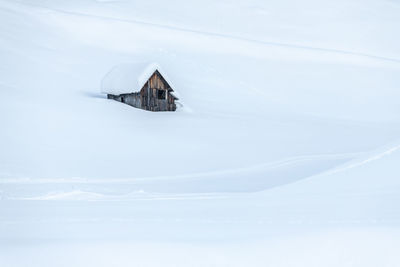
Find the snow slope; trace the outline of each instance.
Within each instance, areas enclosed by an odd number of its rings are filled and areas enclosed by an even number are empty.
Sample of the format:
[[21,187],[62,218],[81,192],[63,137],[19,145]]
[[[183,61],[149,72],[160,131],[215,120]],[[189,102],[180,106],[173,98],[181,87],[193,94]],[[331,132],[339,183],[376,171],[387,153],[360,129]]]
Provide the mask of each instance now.
[[[55,1],[1,0],[0,5],[0,124],[0,266],[128,266],[132,264],[146,266],[397,266],[400,261],[394,248],[399,246],[399,195],[400,75],[400,57],[398,32],[400,4],[395,1],[325,1],[307,0],[297,3],[290,1],[167,1]],[[183,104],[176,113],[150,113],[108,100],[99,92],[102,80],[114,65],[140,61],[159,62],[178,90]]]

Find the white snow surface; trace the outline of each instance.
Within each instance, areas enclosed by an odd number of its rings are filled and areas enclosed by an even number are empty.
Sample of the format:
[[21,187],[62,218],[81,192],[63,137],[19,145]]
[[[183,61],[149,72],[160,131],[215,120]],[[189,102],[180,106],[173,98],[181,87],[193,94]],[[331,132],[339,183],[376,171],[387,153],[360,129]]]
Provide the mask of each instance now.
[[[86,0],[57,1],[1,0],[0,8],[0,266],[260,266],[399,266],[400,228],[400,37],[397,33],[400,26],[400,5],[398,1],[362,0],[329,0],[279,1],[245,0],[140,1]],[[163,75],[179,93],[184,105],[176,112],[152,113],[109,100],[99,91],[137,90],[149,74],[163,65]]]
[[[101,92],[107,94],[111,94],[118,95],[128,93],[139,92],[144,85],[155,71],[159,72],[167,82],[171,88],[174,88],[173,83],[171,81],[164,70],[160,66],[158,63],[146,62],[136,62],[134,63],[130,63],[120,64],[112,68],[105,76],[102,80],[101,85]],[[173,89],[172,94],[178,97],[178,93]]]

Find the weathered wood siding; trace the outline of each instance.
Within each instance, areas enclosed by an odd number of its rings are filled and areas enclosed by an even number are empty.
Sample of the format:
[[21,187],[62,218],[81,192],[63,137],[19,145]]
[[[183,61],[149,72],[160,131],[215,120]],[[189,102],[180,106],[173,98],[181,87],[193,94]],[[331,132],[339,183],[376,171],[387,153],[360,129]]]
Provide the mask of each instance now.
[[139,93],[132,93],[130,94],[126,94],[116,95],[108,94],[108,99],[112,99],[138,108],[142,108],[142,101],[141,97]]
[[162,76],[157,70],[149,79],[139,92],[132,93],[128,94],[114,95],[109,94],[108,98],[139,108],[146,110],[153,111],[176,111],[176,106],[175,102],[176,98],[170,93],[172,89]]

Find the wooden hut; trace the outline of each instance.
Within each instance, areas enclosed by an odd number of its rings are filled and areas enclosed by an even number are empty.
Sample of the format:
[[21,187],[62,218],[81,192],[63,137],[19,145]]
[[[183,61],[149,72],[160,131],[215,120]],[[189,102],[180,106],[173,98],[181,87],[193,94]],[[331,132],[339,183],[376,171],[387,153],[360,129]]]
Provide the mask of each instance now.
[[170,80],[161,69],[159,65],[154,63],[149,64],[145,63],[138,63],[136,64],[129,64],[119,65],[113,68],[104,78],[102,82],[102,92],[107,94],[107,98],[115,100],[129,105],[138,108],[150,111],[176,111],[176,105],[175,101],[178,100],[176,92],[172,89]]

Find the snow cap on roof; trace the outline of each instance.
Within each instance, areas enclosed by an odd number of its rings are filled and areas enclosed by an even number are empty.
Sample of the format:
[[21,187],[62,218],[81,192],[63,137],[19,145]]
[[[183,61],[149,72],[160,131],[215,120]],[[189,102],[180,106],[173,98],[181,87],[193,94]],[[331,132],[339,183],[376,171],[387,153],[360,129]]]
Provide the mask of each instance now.
[[[155,71],[158,71],[164,78],[171,88],[175,89],[174,88],[170,80],[158,63],[142,62],[138,62],[136,63],[132,63],[120,64],[115,66],[106,74],[101,83],[101,92],[107,94],[119,95],[128,93],[139,92],[143,86],[145,84]],[[173,95],[178,98],[179,97],[175,90],[173,90]]]

